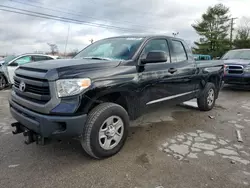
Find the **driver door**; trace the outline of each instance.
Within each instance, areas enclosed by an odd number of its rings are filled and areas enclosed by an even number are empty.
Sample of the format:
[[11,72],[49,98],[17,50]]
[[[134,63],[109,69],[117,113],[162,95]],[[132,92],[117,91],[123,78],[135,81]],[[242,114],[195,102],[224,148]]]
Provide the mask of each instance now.
[[165,38],[154,38],[147,42],[141,55],[141,58],[151,51],[161,51],[165,52],[168,58],[169,59],[165,62],[158,62],[146,64],[144,65],[142,70],[139,74],[141,85],[142,85],[144,89],[143,94],[144,92],[144,98],[147,105],[155,103],[159,100],[159,101],[166,97],[171,96],[178,86],[172,82],[173,75],[169,72],[168,73],[168,69],[172,66],[171,61],[170,55],[169,44],[168,40]]
[[14,79],[15,71],[19,66],[24,64],[29,63],[32,61],[32,57],[30,56],[23,56],[19,58],[18,58],[13,61],[9,63],[7,70],[8,70],[9,79],[12,85],[13,83],[14,85]]

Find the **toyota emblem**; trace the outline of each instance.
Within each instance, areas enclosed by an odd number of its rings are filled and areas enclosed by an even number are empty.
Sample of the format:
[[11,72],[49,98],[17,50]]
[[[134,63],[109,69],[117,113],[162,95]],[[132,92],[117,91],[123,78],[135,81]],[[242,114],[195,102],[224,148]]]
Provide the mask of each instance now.
[[26,84],[22,81],[21,81],[19,86],[19,90],[22,92],[24,92],[26,88]]

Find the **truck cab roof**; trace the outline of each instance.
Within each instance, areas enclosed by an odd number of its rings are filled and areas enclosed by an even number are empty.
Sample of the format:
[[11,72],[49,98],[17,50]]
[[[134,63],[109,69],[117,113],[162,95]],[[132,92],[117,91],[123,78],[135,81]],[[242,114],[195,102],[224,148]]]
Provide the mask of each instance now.
[[142,38],[146,39],[157,38],[166,38],[178,40],[183,41],[183,39],[175,37],[174,37],[167,35],[156,35],[150,34],[152,35],[147,34],[149,35],[145,34],[139,34],[137,35],[123,35],[117,36],[106,38],[104,39],[119,38],[124,38],[122,37],[127,38]]

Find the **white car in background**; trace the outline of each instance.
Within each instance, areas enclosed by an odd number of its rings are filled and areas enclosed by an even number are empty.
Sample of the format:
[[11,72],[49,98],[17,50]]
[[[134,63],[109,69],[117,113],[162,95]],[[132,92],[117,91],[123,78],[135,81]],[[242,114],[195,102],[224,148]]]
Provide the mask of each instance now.
[[25,64],[39,61],[52,60],[59,58],[57,57],[59,56],[54,56],[42,54],[21,54],[23,55],[15,56],[8,56],[2,60],[1,59],[0,66],[0,90],[4,88],[8,85],[10,84],[14,84],[14,79],[13,79],[15,71],[19,66]]

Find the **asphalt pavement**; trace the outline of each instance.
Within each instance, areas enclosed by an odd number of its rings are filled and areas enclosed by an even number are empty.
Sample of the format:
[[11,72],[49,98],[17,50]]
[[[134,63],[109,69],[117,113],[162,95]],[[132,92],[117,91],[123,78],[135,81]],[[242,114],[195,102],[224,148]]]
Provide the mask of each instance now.
[[[35,144],[25,145],[23,135],[12,135],[10,123],[14,121],[9,114],[8,100],[9,90],[0,91],[0,188],[7,188],[65,188],[69,187],[90,188],[163,188],[224,188],[239,188],[250,187],[250,91],[237,89],[226,86],[221,92],[214,109],[208,112],[202,112],[197,109],[195,101],[172,107],[160,105],[154,106],[143,116],[131,123],[131,127],[129,137],[123,149],[116,156],[103,160],[93,160],[86,155],[77,140],[56,141],[49,145],[39,146]],[[236,130],[240,131],[243,141],[238,143]]]

